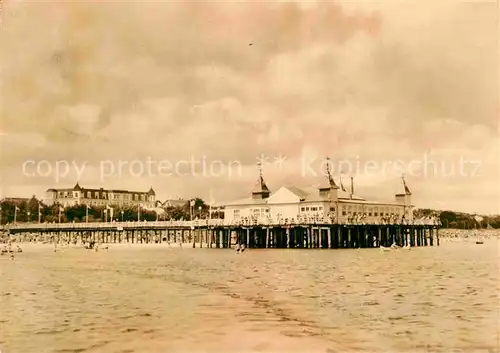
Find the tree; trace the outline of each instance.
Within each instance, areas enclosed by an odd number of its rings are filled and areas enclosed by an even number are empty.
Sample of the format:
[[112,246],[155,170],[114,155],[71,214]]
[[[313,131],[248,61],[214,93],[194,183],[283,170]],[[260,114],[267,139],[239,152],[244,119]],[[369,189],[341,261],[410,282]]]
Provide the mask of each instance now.
[[27,212],[29,212],[28,221],[38,221],[39,202],[40,202],[35,196],[34,194],[31,199],[28,201],[27,206]]
[[194,198],[193,200],[195,201],[194,205],[191,209],[191,200],[188,202],[183,206],[183,209],[184,213],[188,216],[184,219],[190,220],[191,214],[193,219],[199,218],[200,219],[204,219],[208,218],[209,208],[209,206],[200,198]]
[[185,220],[189,219],[189,212],[186,213],[185,206],[171,206],[173,207],[169,207],[165,210],[166,212],[166,219],[171,220],[179,220],[183,219]]
[[65,215],[69,222],[80,222],[85,221],[85,220],[87,209],[86,205],[74,205],[76,206],[71,206],[65,209]]

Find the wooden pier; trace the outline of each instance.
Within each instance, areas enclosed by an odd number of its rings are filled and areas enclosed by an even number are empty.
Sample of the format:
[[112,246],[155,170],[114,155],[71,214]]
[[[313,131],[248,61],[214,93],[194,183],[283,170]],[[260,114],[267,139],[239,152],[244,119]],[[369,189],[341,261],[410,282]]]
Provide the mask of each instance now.
[[111,244],[116,243],[192,243],[193,247],[229,249],[237,245],[243,245],[247,248],[312,249],[340,249],[388,247],[392,245],[417,247],[439,245],[439,226],[434,224],[295,224],[285,225],[281,224],[255,225],[225,225],[219,222],[194,221],[190,222],[172,221],[158,222],[89,223],[33,224],[20,224],[2,227],[2,230],[19,241],[29,241],[35,238],[50,242],[79,243],[94,242]]

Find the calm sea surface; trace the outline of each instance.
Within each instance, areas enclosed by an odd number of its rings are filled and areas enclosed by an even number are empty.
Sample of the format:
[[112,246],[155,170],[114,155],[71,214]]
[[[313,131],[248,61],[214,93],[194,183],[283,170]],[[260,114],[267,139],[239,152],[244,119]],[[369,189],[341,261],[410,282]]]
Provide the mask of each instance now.
[[96,252],[73,248],[54,253],[51,247],[24,246],[24,251],[13,260],[5,256],[0,257],[0,349],[2,353],[87,352],[326,352],[446,352],[498,351],[499,337],[499,241],[490,238],[484,244],[443,242],[440,247],[382,252],[377,249],[345,250],[249,250],[241,255],[231,250],[175,248],[162,245],[144,246],[111,245],[110,250]]

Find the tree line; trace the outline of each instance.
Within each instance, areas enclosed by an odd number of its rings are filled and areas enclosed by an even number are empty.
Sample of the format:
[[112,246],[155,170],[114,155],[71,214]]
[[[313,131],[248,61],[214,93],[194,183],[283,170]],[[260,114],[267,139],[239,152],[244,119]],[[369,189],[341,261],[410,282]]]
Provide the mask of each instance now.
[[[480,215],[461,212],[456,212],[448,210],[443,211],[430,209],[414,209],[414,217],[416,218],[438,216],[441,222],[443,228],[448,228],[463,229],[486,228],[489,226],[496,229],[500,228],[500,215]],[[478,216],[483,219],[477,219]]]
[[[65,207],[60,211],[60,204],[46,205],[34,196],[30,199],[21,201],[5,200],[0,201],[0,224],[18,223],[35,222],[49,223],[86,222],[88,217],[88,222],[99,222],[110,221],[111,212],[106,212],[106,206],[92,206],[87,210],[87,206],[83,204]],[[153,210],[139,209],[137,205],[133,206],[113,206],[113,221],[139,221],[172,220],[188,220],[192,217],[194,219],[208,219],[209,207],[201,198],[195,198],[194,208],[190,206],[190,200],[181,206],[169,207],[162,207],[163,212],[159,213]],[[212,212],[212,218],[223,218],[223,212]]]

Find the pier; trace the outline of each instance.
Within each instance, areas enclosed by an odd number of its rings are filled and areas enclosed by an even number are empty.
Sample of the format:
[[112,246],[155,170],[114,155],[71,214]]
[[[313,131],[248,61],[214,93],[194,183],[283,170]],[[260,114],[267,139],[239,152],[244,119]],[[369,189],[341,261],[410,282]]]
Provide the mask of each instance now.
[[57,223],[19,224],[3,226],[2,231],[20,242],[29,241],[34,238],[48,242],[63,243],[84,243],[92,241],[105,244],[122,243],[192,243],[193,247],[229,249],[237,245],[243,245],[251,249],[340,249],[388,247],[392,245],[417,247],[439,245],[439,226],[431,222],[411,224],[340,224],[330,223],[294,224],[224,224],[222,220],[197,220],[193,221],[122,222],[101,223]]

